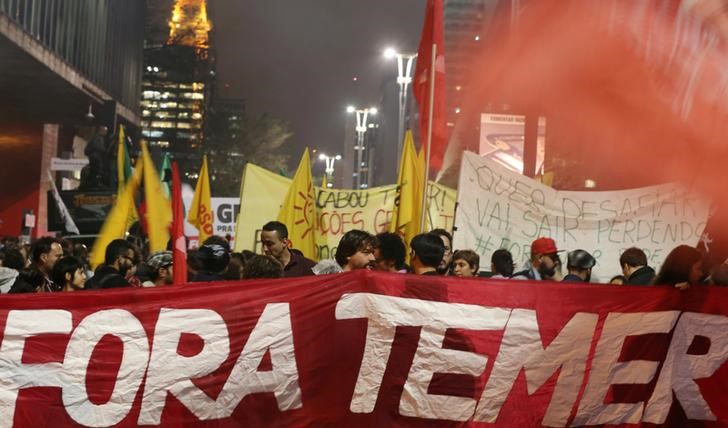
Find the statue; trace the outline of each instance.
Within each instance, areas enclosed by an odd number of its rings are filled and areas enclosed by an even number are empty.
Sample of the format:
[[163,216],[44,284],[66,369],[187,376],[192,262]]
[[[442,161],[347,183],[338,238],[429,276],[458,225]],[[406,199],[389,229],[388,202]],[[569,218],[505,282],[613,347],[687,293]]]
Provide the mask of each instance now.
[[92,137],[85,148],[84,153],[89,160],[89,163],[82,172],[81,182],[80,187],[84,189],[106,189],[112,187],[108,180],[110,167],[109,156],[109,152],[113,149],[113,145],[110,145],[108,141],[108,128],[105,126],[100,126],[96,135]]

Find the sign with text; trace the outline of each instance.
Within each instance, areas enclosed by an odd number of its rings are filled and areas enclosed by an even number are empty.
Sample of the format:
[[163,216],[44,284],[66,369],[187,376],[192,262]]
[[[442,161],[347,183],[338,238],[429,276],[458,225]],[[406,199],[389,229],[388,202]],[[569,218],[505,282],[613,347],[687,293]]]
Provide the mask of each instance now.
[[[337,245],[343,234],[352,229],[362,229],[374,234],[387,231],[398,196],[396,184],[363,190],[331,189],[315,188],[316,211],[316,220],[314,229],[318,259],[333,258]],[[244,173],[240,209],[243,214],[237,219],[235,251],[249,250],[259,253],[261,249],[260,244],[260,228],[269,221],[276,219],[282,202],[290,184],[291,180],[249,163]],[[428,188],[428,227],[452,230],[456,195],[454,190],[431,182]],[[296,243],[294,238],[293,247]]]
[[460,192],[454,241],[456,248],[471,248],[480,254],[482,260],[489,260],[495,249],[504,248],[510,250],[518,267],[529,259],[531,242],[539,237],[552,237],[560,250],[584,249],[596,257],[598,263],[593,270],[593,279],[606,281],[614,274],[620,273],[619,256],[624,249],[637,246],[645,251],[650,265],[657,269],[671,250],[681,244],[695,246],[701,238],[709,213],[709,205],[695,194],[674,184],[668,184],[618,191],[557,191],[534,180],[506,169],[491,160],[466,151],[463,158],[459,183]]
[[191,284],[185,286],[46,294],[32,298],[11,294],[0,299],[0,426],[261,426],[438,426],[455,423],[471,426],[574,426],[636,424],[725,426],[728,422],[728,288],[706,288],[684,292],[666,287],[623,287],[427,277],[359,271],[343,274],[288,279]]

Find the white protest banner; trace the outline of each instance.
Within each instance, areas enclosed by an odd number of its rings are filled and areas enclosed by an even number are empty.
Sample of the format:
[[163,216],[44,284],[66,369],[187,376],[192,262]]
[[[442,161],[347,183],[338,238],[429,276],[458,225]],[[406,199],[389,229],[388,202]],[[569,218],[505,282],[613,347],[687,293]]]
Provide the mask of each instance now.
[[594,255],[598,262],[593,270],[592,281],[607,281],[612,276],[620,273],[619,256],[625,248],[638,247],[645,251],[650,265],[657,269],[671,250],[681,244],[695,246],[701,238],[709,213],[709,204],[690,191],[675,184],[668,184],[618,191],[557,191],[534,180],[506,169],[494,162],[467,151],[463,157],[459,183],[458,209],[456,217],[455,248],[475,250],[481,257],[481,265],[485,267],[495,249],[504,248],[511,251],[518,270],[530,257],[530,242],[539,237],[552,237],[560,250],[583,249]]

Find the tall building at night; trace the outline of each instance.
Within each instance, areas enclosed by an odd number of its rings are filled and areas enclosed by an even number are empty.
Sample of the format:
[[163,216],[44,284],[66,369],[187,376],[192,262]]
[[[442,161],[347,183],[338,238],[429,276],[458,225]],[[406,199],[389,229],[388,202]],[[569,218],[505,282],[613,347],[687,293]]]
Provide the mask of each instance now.
[[144,51],[144,64],[141,96],[142,138],[148,142],[154,153],[168,152],[179,161],[183,173],[189,173],[197,167],[202,156],[201,148],[204,143],[206,119],[214,87],[215,75],[214,55],[211,46],[211,33],[212,25],[207,12],[206,0],[176,0],[168,16],[168,31],[166,40],[161,42],[148,39]]
[[[0,173],[0,182],[7,184],[0,193],[0,235],[16,235],[20,233],[23,213],[33,212],[37,221],[32,236],[48,233],[47,210],[48,172],[52,173],[59,184],[78,185],[79,169],[59,171],[54,159],[67,160],[65,167],[82,165],[85,160],[83,148],[97,125],[105,125],[112,134],[117,124],[124,123],[132,136],[137,132],[140,121],[139,99],[141,88],[145,10],[145,0],[67,0],[59,1],[0,0],[0,101],[0,159],[4,160]],[[79,153],[78,159],[68,159]]]

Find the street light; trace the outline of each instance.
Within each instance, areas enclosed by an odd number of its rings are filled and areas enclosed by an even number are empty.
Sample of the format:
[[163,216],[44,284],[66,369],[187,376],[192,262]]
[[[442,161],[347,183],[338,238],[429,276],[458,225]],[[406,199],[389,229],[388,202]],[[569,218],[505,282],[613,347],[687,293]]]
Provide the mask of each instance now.
[[398,53],[394,48],[387,48],[384,52],[384,56],[389,59],[396,58],[398,70],[397,83],[399,86],[399,110],[398,127],[397,156],[397,165],[399,163],[403,148],[404,128],[404,121],[407,99],[407,90],[409,85],[412,81],[412,66],[417,54],[412,54]]
[[355,147],[357,151],[357,159],[355,171],[356,177],[356,188],[358,189],[362,188],[362,168],[365,139],[364,137],[368,127],[367,122],[369,115],[376,115],[379,111],[374,107],[359,109],[353,106],[347,106],[347,113],[356,113],[356,125],[355,130],[357,134],[357,143]]
[[341,160],[343,156],[336,154],[338,155],[332,156],[328,156],[325,154],[321,154],[320,153],[319,158],[321,161],[325,161],[326,166],[325,171],[328,175],[333,175],[334,171],[335,162]]

